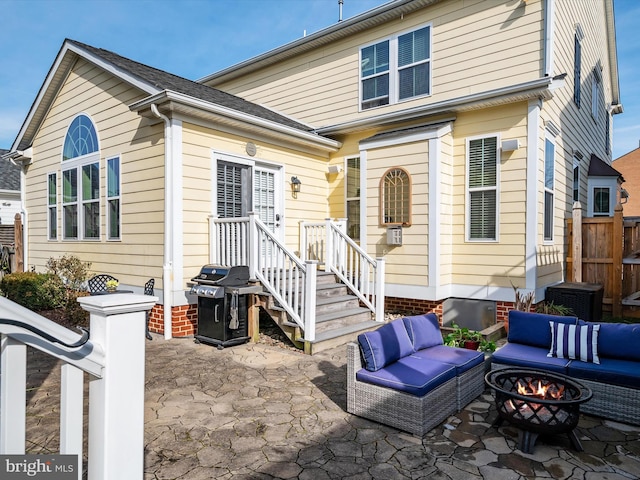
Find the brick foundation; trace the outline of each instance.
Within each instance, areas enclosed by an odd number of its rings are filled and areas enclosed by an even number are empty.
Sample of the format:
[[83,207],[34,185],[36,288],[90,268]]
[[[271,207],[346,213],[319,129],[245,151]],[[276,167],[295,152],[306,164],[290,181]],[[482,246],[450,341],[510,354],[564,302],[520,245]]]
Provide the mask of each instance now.
[[[197,323],[197,305],[183,305],[181,306],[172,307],[172,337],[185,337],[195,335]],[[149,322],[149,331],[160,334],[164,334],[164,320],[163,316],[164,308],[162,304],[156,304],[151,311]]]
[[[414,299],[410,299],[394,297],[385,297],[385,310],[391,312],[424,313],[435,312],[441,319],[443,311],[443,301],[433,301]],[[508,318],[508,312],[516,307],[513,302],[496,301],[496,321],[506,321]]]

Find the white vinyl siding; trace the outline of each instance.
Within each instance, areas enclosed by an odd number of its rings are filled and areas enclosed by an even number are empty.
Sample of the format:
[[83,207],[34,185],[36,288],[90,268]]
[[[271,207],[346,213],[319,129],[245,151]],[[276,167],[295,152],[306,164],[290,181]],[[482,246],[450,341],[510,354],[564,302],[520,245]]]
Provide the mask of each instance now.
[[484,137],[486,138],[471,139],[467,141],[467,203],[468,207],[467,224],[467,240],[472,241],[497,241],[498,169],[498,140],[497,136]]
[[377,43],[363,47],[360,51],[361,110],[365,110],[374,107],[396,103],[403,100],[431,94],[431,26],[425,26],[416,30],[389,38]]

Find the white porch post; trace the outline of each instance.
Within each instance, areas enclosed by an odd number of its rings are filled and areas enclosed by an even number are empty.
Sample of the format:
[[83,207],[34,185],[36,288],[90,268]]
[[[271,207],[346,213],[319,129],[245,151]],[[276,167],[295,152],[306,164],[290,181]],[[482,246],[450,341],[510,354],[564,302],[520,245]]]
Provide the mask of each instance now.
[[26,345],[5,335],[0,335],[0,450],[0,454],[25,454],[26,389]]
[[[247,236],[248,236],[249,264],[249,276],[252,280],[256,278],[256,272],[258,268],[258,253],[261,247],[258,243],[258,237],[256,223],[255,219],[256,217],[254,212],[249,212],[249,223]],[[265,268],[261,261],[260,268]]]
[[143,478],[144,442],[144,383],[145,361],[145,313],[158,301],[157,297],[132,294],[116,294],[78,298],[82,308],[90,312],[90,329],[92,342],[103,347],[105,357],[103,378],[91,378],[89,388],[89,468],[88,477],[92,479],[117,480]]
[[304,337],[306,341],[314,341],[315,337],[316,321],[315,323],[316,311],[316,293],[317,261],[306,261],[305,263],[306,269],[304,293],[305,294],[304,315],[304,323],[305,335]]
[[325,271],[329,273],[336,264],[336,261],[334,247],[334,240],[331,228],[331,219],[327,218],[325,221],[325,235],[326,239],[325,256]]
[[385,261],[382,257],[375,260],[377,263],[374,295],[375,293],[375,320],[378,322],[384,322],[384,313],[385,291]]

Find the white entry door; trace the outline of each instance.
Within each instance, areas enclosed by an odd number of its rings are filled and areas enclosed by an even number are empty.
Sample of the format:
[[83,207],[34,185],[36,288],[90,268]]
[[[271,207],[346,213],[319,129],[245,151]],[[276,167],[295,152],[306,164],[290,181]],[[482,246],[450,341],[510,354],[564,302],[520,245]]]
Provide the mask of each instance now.
[[281,208],[282,203],[281,194],[282,190],[281,183],[281,169],[262,165],[255,165],[253,171],[253,210],[263,223],[265,223],[278,240],[282,240],[283,236],[283,214]]

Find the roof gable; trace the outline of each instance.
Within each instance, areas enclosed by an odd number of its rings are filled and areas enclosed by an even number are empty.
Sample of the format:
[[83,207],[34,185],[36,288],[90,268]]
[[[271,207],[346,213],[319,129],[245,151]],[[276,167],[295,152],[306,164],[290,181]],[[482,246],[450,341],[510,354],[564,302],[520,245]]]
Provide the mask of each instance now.
[[220,106],[291,128],[306,132],[310,131],[310,127],[264,107],[227,93],[129,59],[112,52],[72,40],[66,39],[61,48],[12,146],[12,150],[25,150],[30,146],[51,105],[73,66],[80,57],[104,69],[124,81],[138,88],[149,95],[156,95],[166,91],[175,92],[208,103]]

